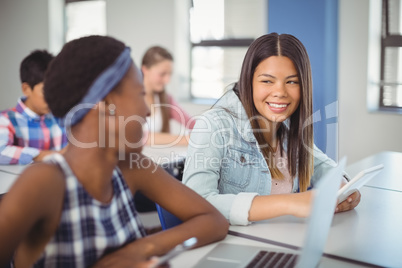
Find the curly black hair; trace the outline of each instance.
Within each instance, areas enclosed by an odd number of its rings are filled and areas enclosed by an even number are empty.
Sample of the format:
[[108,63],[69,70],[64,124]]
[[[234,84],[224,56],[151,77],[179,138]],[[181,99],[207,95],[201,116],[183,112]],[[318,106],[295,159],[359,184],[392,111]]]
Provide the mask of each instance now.
[[123,42],[107,36],[89,36],[73,40],[67,43],[51,63],[45,75],[44,88],[45,99],[54,116],[62,118],[76,105],[80,102],[85,95],[92,84],[100,74],[116,60],[126,46]]
[[43,82],[45,74],[50,62],[53,60],[54,56],[46,50],[34,50],[27,56],[23,59],[20,65],[20,77],[21,83],[26,83],[33,89],[35,85],[39,84],[39,83]]

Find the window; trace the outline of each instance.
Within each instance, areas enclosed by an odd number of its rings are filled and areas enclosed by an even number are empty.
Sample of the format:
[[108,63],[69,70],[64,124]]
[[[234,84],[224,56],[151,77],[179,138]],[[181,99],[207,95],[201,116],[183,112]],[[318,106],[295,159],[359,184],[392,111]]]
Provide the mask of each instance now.
[[199,99],[216,99],[220,97],[224,91],[226,87],[238,80],[243,59],[248,47],[253,40],[266,32],[265,11],[266,9],[264,0],[193,0],[190,10],[190,30],[191,50],[190,61],[191,97]]
[[106,5],[105,0],[66,0],[66,34],[65,38],[66,42],[68,42],[74,39],[90,35],[106,35]]
[[380,82],[380,105],[379,103],[380,110],[397,112],[402,113],[402,0],[382,0],[382,16],[381,39],[381,59]]

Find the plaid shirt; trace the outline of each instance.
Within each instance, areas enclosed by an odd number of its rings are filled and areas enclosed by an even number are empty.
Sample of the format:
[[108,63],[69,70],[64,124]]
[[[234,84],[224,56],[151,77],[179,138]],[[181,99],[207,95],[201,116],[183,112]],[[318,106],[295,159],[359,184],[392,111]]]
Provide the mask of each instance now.
[[67,143],[67,139],[65,129],[59,126],[52,114],[48,114],[40,116],[25,106],[24,102],[25,98],[21,98],[15,107],[4,111],[0,113],[0,164],[6,165],[11,164],[29,164],[40,152],[40,150],[61,150]]
[[88,267],[96,263],[102,256],[119,248],[132,241],[145,236],[145,231],[135,208],[133,196],[118,168],[114,169],[112,181],[114,193],[111,203],[103,204],[91,197],[73,173],[65,160],[61,155],[56,153],[49,156],[45,161],[54,162],[58,164],[64,172],[66,183],[63,206],[59,226],[51,239],[46,246],[42,255],[33,267],[70,267],[68,268]]

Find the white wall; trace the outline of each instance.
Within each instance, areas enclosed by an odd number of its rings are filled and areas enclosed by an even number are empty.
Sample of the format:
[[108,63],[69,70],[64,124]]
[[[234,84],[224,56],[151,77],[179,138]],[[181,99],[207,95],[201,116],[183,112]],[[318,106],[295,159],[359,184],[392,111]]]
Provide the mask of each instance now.
[[[189,86],[189,51],[190,43],[188,39],[189,33],[188,17],[189,15],[189,1],[185,0],[149,0],[145,1],[141,0],[106,0],[107,18],[107,34],[119,39],[131,47],[132,52],[132,56],[137,66],[140,66],[142,57],[146,50],[153,45],[159,45],[164,47],[172,53],[174,58],[174,70],[172,79],[167,88],[168,92],[173,95],[186,111],[191,115],[198,115],[210,107],[209,105],[202,105],[190,103],[188,101],[190,94],[188,90]],[[173,132],[178,126],[173,123]]]
[[[402,130],[402,116],[367,112],[366,106],[367,84],[369,5],[370,1],[364,0],[339,0],[339,156],[348,155],[348,162],[352,163],[369,155],[385,150],[402,151],[402,143],[400,137]],[[186,86],[185,79],[187,71],[184,67],[188,56],[183,54],[184,48],[188,45],[184,37],[188,30],[183,22],[187,19],[184,14],[179,14],[181,10],[186,9],[189,1],[183,0],[107,0],[107,14],[108,34],[120,39],[132,47],[132,55],[137,64],[148,46],[156,44],[162,45],[172,51],[176,59],[175,64],[175,76],[168,90],[182,100]],[[57,52],[57,47],[60,41],[60,31],[55,30],[48,22],[51,14],[57,13],[62,14],[60,10],[52,11],[48,2],[61,0],[0,0],[0,110],[13,106],[20,95],[19,68],[20,61],[33,49],[42,48]],[[195,115],[207,109],[209,105],[197,105],[185,103],[184,107],[191,115]]]
[[367,71],[368,73],[369,7],[370,1],[364,0],[340,0],[339,11],[339,84],[339,157],[347,155],[349,164],[375,153],[386,150],[402,152],[402,142],[401,138],[402,128],[402,115],[387,114],[372,112],[368,112],[366,100],[367,94],[368,82]]
[[139,0],[106,0],[107,19],[107,34],[112,36],[126,43],[132,50],[132,55],[137,66],[139,66],[143,54],[149,46],[156,45],[162,45],[173,53],[174,47],[174,0],[149,0],[145,1]]
[[[188,51],[189,42],[185,43],[188,35],[188,10],[189,0],[106,0],[107,12],[107,33],[121,40],[132,48],[132,56],[138,67],[143,54],[147,48],[153,45],[162,45],[172,52],[175,58],[175,66],[174,75],[168,89],[174,96],[180,99],[188,98],[188,83],[186,79],[188,75],[188,65],[189,55],[181,51]],[[0,90],[0,110],[13,106],[21,95],[19,76],[19,65],[22,59],[34,49],[47,49],[57,55],[63,43],[63,6],[64,0],[0,0],[0,79],[1,83]]]
[[14,106],[17,100],[22,95],[21,91],[19,75],[19,66],[22,59],[35,49],[49,49],[48,19],[48,0],[37,0],[33,1],[17,0],[1,0],[0,3],[0,110]]

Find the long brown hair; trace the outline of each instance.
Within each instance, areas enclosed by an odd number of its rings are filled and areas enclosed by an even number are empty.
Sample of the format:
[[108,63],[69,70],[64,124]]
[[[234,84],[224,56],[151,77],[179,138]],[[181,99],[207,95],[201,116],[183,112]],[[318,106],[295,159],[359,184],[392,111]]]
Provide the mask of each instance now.
[[299,185],[300,191],[306,191],[310,183],[311,176],[314,170],[312,150],[313,146],[313,125],[307,123],[312,115],[312,82],[310,62],[307,52],[304,46],[298,39],[291,35],[272,33],[260,37],[251,44],[244,59],[241,70],[240,78],[235,88],[250,120],[257,141],[261,149],[273,177],[280,178],[284,177],[274,163],[274,161],[269,161],[273,154],[273,149],[264,138],[259,121],[254,119],[261,117],[256,108],[253,101],[253,90],[252,83],[255,70],[262,61],[271,56],[284,56],[289,58],[293,63],[297,71],[300,83],[301,97],[299,106],[288,120],[288,127],[282,122],[276,134],[279,142],[279,149],[282,156],[284,147],[282,145],[287,135],[287,148],[288,166],[289,172],[292,178],[299,177]]
[[[158,46],[153,46],[148,49],[145,53],[142,59],[142,66],[149,68],[161,62],[161,61],[168,60],[173,61],[173,57],[169,51],[162,47]],[[170,133],[170,123],[169,125],[170,118],[170,114],[169,99],[167,94],[165,90],[155,94],[157,94],[159,98],[162,117],[162,132]]]

